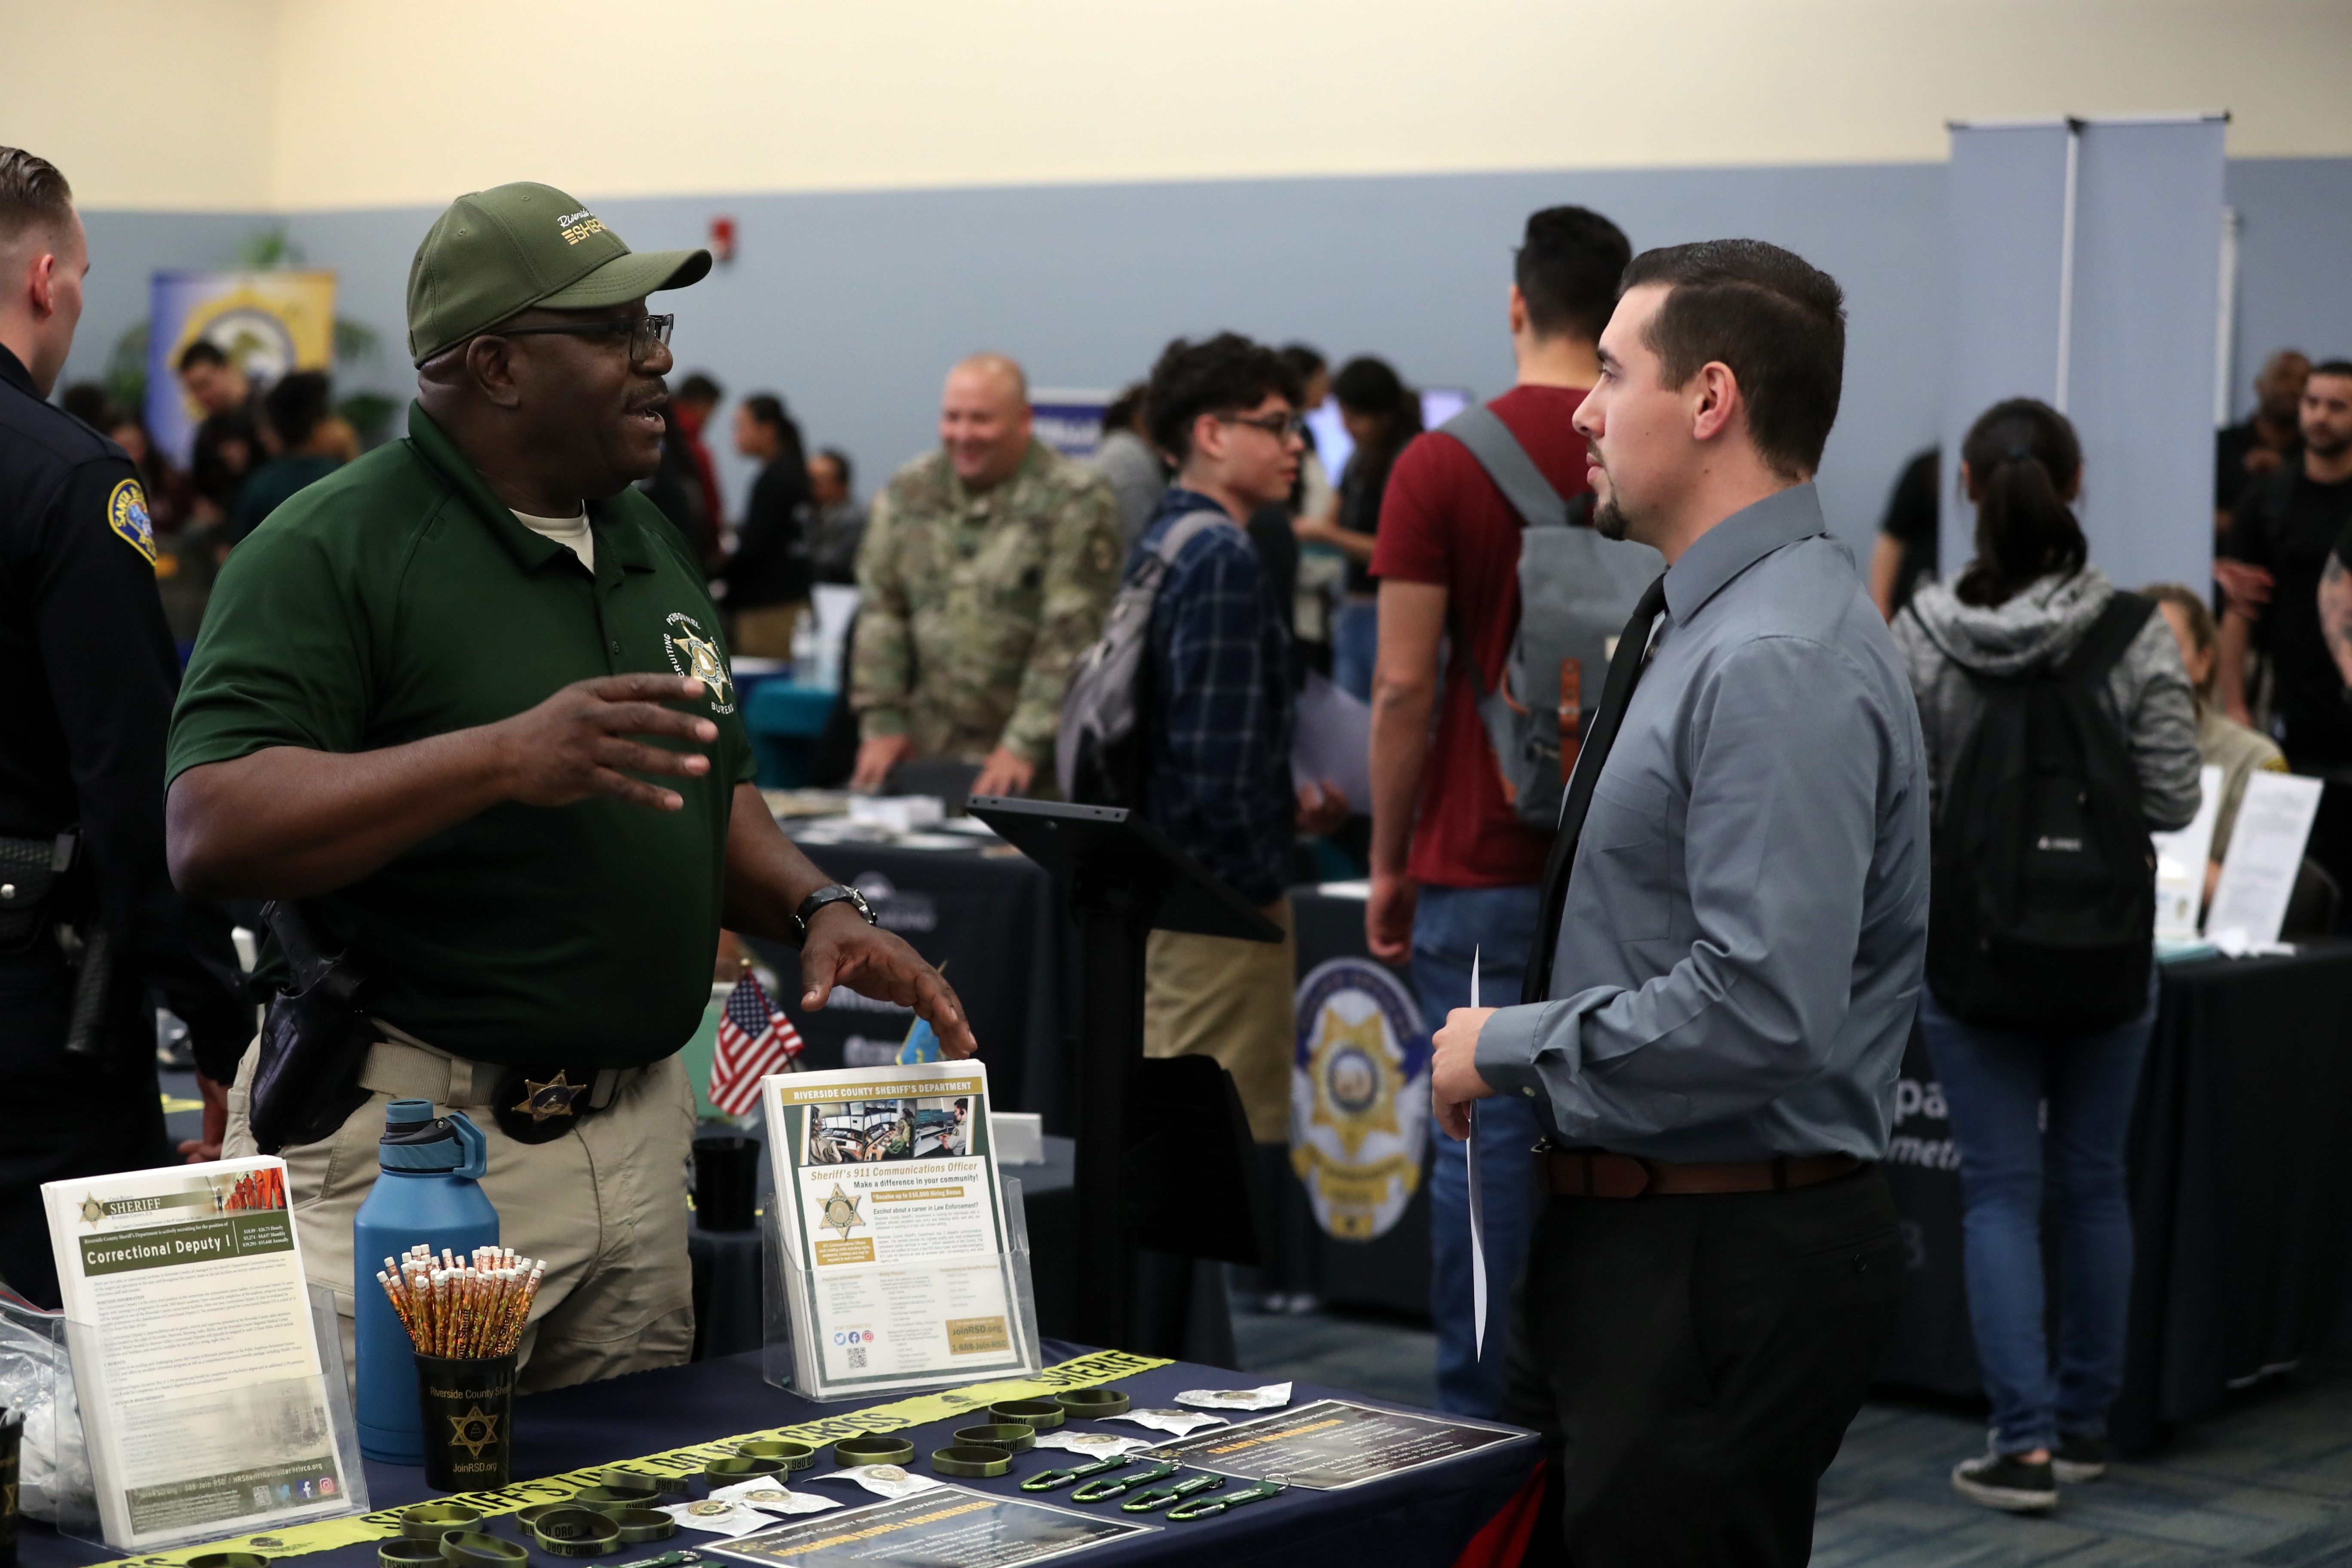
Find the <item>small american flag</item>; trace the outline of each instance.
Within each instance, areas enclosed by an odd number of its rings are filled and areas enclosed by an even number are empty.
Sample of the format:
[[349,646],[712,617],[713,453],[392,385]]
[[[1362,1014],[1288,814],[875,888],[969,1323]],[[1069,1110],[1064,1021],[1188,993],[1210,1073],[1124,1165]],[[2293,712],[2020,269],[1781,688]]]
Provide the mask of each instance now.
[[782,1069],[805,1048],[803,1041],[789,1020],[774,1007],[754,974],[747,971],[730,994],[719,1028],[708,1097],[711,1105],[730,1115],[741,1115],[757,1104],[761,1079]]

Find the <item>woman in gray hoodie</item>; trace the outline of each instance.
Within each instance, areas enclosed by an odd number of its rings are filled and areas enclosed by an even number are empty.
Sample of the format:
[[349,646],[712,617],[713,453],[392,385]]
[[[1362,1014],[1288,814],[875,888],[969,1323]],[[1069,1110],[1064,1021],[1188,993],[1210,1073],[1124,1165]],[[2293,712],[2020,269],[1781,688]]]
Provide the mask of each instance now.
[[[2147,1011],[2127,1024],[2088,1036],[2010,1033],[1958,1020],[1923,988],[1919,1016],[1961,1157],[1966,1274],[1972,1327],[1993,1415],[1989,1453],[1956,1467],[1953,1486],[1971,1500],[2015,1511],[2053,1508],[2059,1481],[2089,1481],[2104,1471],[2107,1412],[2120,1388],[2133,1256],[2123,1153],[2154,1013],[2153,981]],[[1962,447],[1961,485],[1977,508],[1976,556],[1955,584],[1923,586],[1892,625],[1920,708],[1938,829],[1962,751],[1984,710],[1979,680],[2023,675],[2062,662],[2084,638],[2117,590],[2095,565],[2071,507],[2080,487],[2080,445],[2064,416],[2035,400],[1998,404],[1977,421]],[[2141,812],[2151,830],[2185,826],[2200,802],[2193,696],[2174,639],[2161,616],[2150,615],[2105,677],[2097,705],[2121,733],[2137,773]],[[2063,1265],[2056,1366],[2045,1342],[2041,1236],[2045,1173]]]

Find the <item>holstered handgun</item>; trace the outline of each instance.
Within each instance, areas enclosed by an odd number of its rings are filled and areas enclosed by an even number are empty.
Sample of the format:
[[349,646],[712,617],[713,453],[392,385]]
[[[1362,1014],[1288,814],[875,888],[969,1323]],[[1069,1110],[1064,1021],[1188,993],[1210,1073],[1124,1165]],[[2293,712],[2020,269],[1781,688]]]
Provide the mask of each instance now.
[[364,1010],[369,979],[350,952],[327,953],[314,922],[298,901],[279,900],[264,905],[263,912],[292,972],[294,989],[271,997],[262,1025],[255,1069],[248,1089],[248,1120],[257,1145],[266,1154],[329,1137],[368,1097],[357,1081],[378,1032]]

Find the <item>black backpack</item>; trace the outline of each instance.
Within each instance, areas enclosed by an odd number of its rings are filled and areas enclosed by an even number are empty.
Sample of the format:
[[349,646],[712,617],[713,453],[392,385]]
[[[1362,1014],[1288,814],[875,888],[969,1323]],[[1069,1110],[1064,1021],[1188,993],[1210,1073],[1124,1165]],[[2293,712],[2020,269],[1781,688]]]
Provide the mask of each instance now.
[[2038,1034],[2093,1032],[2123,1025],[2145,1011],[2153,952],[2156,870],[2136,772],[2126,739],[2098,703],[2099,687],[2155,607],[2147,598],[2118,592],[2063,663],[2008,679],[1969,674],[1984,702],[1982,716],[1962,748],[1932,838],[1932,880],[1927,981],[1938,1004],[1958,1020],[1983,1026]]

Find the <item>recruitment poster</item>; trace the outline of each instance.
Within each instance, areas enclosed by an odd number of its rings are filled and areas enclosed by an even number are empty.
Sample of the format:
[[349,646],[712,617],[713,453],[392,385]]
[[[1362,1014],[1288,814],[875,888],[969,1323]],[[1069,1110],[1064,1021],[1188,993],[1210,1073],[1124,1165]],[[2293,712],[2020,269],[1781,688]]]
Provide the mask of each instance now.
[[771,1076],[762,1085],[783,1246],[800,1392],[824,1399],[1034,1372],[1034,1331],[1024,1321],[1016,1258],[1009,1252],[1007,1220],[991,1129],[986,1072],[976,1061]]
[[189,464],[195,431],[205,414],[181,388],[176,369],[182,353],[196,341],[209,341],[263,388],[291,370],[327,370],[332,362],[335,273],[324,270],[162,270],[152,274],[145,417],[152,441],[180,467]]

